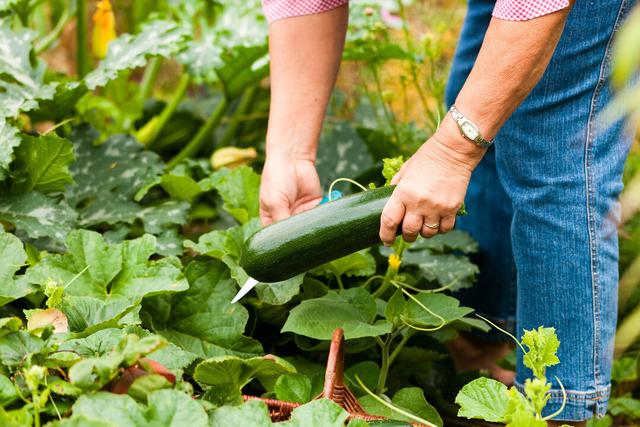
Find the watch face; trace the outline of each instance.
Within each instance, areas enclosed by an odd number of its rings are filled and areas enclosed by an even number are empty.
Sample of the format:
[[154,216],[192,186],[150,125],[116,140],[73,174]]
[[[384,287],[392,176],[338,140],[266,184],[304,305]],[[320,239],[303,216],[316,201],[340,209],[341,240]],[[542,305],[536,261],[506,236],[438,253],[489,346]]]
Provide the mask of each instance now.
[[465,123],[462,123],[461,127],[465,135],[470,139],[474,140],[479,136],[479,132],[478,131],[475,127],[474,125],[467,121],[463,122]]

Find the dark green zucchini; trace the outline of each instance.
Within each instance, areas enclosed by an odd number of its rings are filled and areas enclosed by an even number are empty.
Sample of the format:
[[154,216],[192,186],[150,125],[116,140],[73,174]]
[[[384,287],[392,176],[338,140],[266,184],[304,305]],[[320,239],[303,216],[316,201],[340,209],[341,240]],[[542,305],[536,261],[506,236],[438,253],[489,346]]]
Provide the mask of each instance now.
[[[259,281],[266,282],[282,281],[331,261],[379,243],[380,215],[396,186],[387,186],[343,197],[274,223],[258,231],[244,243],[241,256],[241,265],[248,275]],[[397,234],[401,234],[400,226]]]

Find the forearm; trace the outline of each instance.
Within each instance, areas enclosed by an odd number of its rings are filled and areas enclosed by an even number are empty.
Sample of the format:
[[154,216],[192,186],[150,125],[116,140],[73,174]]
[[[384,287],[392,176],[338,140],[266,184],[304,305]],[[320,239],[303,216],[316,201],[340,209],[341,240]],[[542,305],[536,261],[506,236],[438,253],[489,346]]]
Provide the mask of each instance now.
[[345,5],[323,13],[279,20],[270,25],[271,85],[271,102],[267,142],[267,156],[286,153],[302,160],[314,161],[325,112],[333,89],[340,64],[348,22],[348,6]]
[[[563,30],[571,6],[562,10],[527,21],[515,22],[493,18],[487,31],[482,47],[472,70],[455,103],[459,111],[477,125],[485,139],[491,140],[511,115],[525,99],[541,78],[552,56]],[[442,133],[450,139],[453,133],[460,135],[456,124],[448,114],[443,122]],[[467,144],[455,147],[484,153],[466,140]]]

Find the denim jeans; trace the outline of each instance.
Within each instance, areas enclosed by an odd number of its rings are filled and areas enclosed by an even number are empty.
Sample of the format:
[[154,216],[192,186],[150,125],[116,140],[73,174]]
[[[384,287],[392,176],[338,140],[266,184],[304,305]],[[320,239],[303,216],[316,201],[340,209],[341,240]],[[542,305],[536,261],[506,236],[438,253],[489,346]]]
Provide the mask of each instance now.
[[[475,257],[481,272],[473,288],[457,293],[461,301],[497,323],[521,337],[523,332],[540,326],[554,327],[561,343],[558,354],[561,363],[547,370],[547,378],[553,384],[551,397],[543,415],[554,413],[561,407],[562,394],[555,376],[562,381],[568,396],[565,410],[555,419],[577,421],[605,415],[609,395],[612,354],[617,312],[618,246],[616,227],[619,215],[618,197],[622,189],[622,171],[633,137],[629,124],[622,121],[609,128],[599,127],[596,117],[613,95],[608,83],[613,38],[635,0],[602,0],[595,2],[578,0],[569,15],[564,31],[547,70],[538,84],[496,136],[495,141],[473,174],[466,198],[468,216],[458,219],[458,228],[469,232],[480,243],[480,251]],[[468,10],[447,86],[447,104],[451,105],[471,70],[489,24],[495,0],[468,0]],[[521,387],[532,372],[522,364],[522,353],[519,348],[516,385]]]

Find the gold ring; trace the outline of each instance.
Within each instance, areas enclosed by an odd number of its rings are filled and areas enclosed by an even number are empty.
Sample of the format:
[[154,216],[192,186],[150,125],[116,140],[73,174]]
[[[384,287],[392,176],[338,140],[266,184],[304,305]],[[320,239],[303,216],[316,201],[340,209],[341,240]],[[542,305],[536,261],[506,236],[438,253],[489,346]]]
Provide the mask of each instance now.
[[424,226],[431,229],[438,229],[440,225],[439,223],[433,224],[434,225],[429,225],[425,223],[423,223]]

